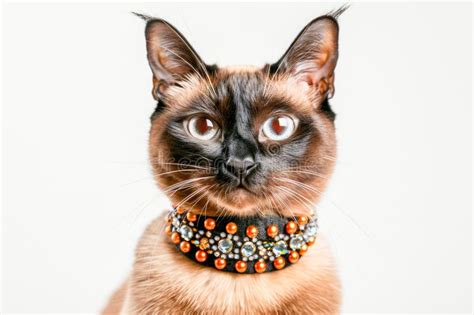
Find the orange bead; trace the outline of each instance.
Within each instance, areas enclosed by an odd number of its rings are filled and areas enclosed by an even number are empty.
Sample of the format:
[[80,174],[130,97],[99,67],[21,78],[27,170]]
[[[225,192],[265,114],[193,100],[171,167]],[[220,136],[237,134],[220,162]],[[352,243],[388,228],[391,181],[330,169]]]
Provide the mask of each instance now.
[[193,212],[188,212],[186,216],[186,217],[189,222],[193,222],[197,220],[197,218],[196,214],[192,213]]
[[185,211],[185,209],[181,207],[177,207],[177,209],[176,209],[178,214],[183,214]]
[[187,253],[189,252],[191,248],[190,243],[186,241],[182,241],[180,244],[180,248],[183,253]]
[[300,256],[299,255],[296,251],[291,251],[288,257],[288,260],[292,263],[296,263],[299,259]]
[[207,260],[208,254],[206,252],[202,250],[198,250],[195,255],[196,260],[199,262],[203,262]]
[[255,263],[254,268],[257,273],[261,273],[265,272],[267,268],[267,264],[263,261],[259,261]]
[[302,246],[299,252],[300,256],[302,256],[307,252],[308,248],[308,247],[306,244]]
[[251,225],[247,227],[246,232],[247,236],[251,238],[253,238],[257,236],[258,235],[258,231],[257,227],[253,226],[255,225]]
[[165,233],[169,236],[171,235],[172,231],[171,226],[169,225],[167,225],[165,229]]
[[214,264],[216,268],[216,269],[221,270],[225,268],[226,266],[226,260],[222,258],[218,258],[214,260]]
[[171,239],[174,244],[179,244],[181,239],[180,238],[179,234],[177,232],[173,232],[171,235]]
[[240,273],[242,273],[246,271],[247,269],[247,263],[242,261],[238,261],[235,265],[235,269]]
[[238,228],[236,223],[232,222],[231,222],[226,225],[226,231],[230,234],[235,234],[237,232]]
[[208,230],[213,230],[215,228],[216,224],[215,220],[211,218],[207,218],[204,222],[204,227]]
[[293,221],[291,221],[286,224],[286,232],[289,234],[293,234],[297,231],[298,227],[297,223]]
[[316,239],[315,237],[310,237],[307,242],[307,245],[310,246],[311,246],[315,243]]
[[277,226],[272,224],[267,227],[267,235],[271,237],[274,237],[278,235],[279,231],[278,227]]
[[284,258],[280,256],[275,259],[273,263],[275,268],[277,269],[281,269],[285,267],[286,262]]
[[308,223],[308,217],[306,216],[302,216],[298,217],[298,224],[300,225],[304,225]]

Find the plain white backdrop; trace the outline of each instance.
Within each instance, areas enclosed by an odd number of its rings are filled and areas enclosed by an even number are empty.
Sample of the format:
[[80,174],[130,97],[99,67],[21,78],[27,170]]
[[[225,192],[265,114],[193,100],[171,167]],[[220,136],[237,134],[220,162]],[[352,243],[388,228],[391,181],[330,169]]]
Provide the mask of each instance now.
[[[273,4],[196,4],[15,4],[4,5],[3,18],[3,211],[2,215],[3,241],[3,313],[97,312],[131,269],[135,244],[143,229],[168,203],[153,183],[147,161],[147,136],[150,115],[155,105],[151,95],[151,74],[145,57],[144,23],[129,12],[136,11],[166,18],[179,29],[208,63],[229,64],[259,64],[276,61],[307,21],[339,6],[333,3]],[[343,285],[344,312],[470,312],[472,291],[471,135],[472,37],[472,4],[426,3],[371,4],[355,3],[340,19],[340,57],[336,72],[336,93],[331,105],[336,113],[339,156],[335,175],[322,203],[318,206],[323,233],[330,239],[338,264]]]

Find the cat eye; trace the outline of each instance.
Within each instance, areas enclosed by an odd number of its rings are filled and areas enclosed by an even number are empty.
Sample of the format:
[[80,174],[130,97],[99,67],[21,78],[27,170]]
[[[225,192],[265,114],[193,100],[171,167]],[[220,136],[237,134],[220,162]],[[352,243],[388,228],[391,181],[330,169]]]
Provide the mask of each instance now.
[[219,132],[219,128],[216,122],[215,122],[209,118],[202,116],[195,116],[185,121],[185,127],[191,136],[198,139],[203,140],[210,140],[216,136]]
[[264,123],[262,127],[262,132],[265,137],[271,140],[278,141],[284,140],[290,137],[295,131],[297,122],[292,117],[285,115],[278,115],[268,118]]

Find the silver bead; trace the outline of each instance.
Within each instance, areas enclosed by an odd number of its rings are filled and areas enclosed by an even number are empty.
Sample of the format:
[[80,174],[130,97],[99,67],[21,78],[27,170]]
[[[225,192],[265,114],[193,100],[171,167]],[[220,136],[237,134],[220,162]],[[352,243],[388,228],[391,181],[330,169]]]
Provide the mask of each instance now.
[[288,252],[287,247],[287,245],[285,241],[281,240],[281,241],[276,242],[272,250],[275,255],[278,256],[286,254]]
[[228,253],[232,251],[233,245],[232,241],[226,238],[224,238],[219,241],[218,246],[219,250],[224,253]]
[[302,235],[300,234],[298,234],[290,240],[290,247],[294,250],[298,250],[302,248],[302,247],[305,243]]
[[256,245],[251,242],[246,242],[242,245],[241,250],[241,254],[246,257],[252,256],[255,253],[256,249]]
[[192,230],[189,226],[185,225],[182,225],[180,228],[180,233],[183,238],[188,241],[192,238],[194,234]]

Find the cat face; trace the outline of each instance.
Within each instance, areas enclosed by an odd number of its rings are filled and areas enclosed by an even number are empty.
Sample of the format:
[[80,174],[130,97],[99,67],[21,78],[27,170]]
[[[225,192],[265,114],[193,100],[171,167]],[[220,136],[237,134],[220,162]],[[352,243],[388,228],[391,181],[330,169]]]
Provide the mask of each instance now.
[[209,214],[253,215],[258,214],[277,213],[285,216],[310,214],[310,204],[317,201],[324,188],[332,171],[335,157],[334,115],[329,106],[328,99],[334,92],[334,70],[337,59],[338,24],[333,16],[322,16],[307,25],[280,60],[274,64],[261,67],[220,67],[206,65],[180,33],[172,26],[163,20],[151,19],[147,22],[146,33],[148,58],[153,74],[153,96],[159,103],[153,115],[149,141],[150,159],[157,182],[173,202],[186,208]]

